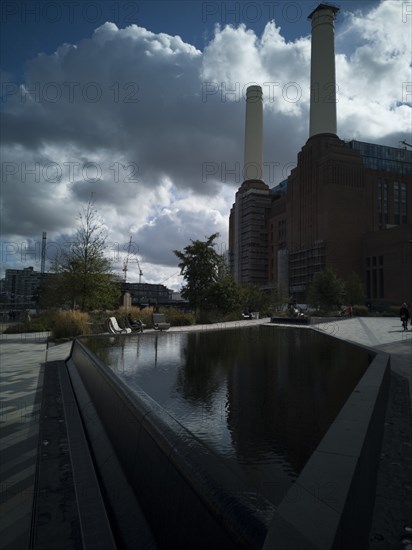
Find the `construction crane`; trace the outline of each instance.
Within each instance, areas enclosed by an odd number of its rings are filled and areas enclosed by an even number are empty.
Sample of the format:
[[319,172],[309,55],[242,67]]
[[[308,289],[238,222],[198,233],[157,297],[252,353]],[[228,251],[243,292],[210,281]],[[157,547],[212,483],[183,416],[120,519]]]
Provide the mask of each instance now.
[[[130,256],[132,252],[131,253],[132,245],[132,236],[130,236],[126,257],[124,261],[123,269],[122,269],[124,273],[124,282],[126,282],[127,278],[128,265]],[[141,278],[143,274],[143,273],[140,266],[140,264],[136,254],[135,259],[139,269],[139,285],[141,282]]]
[[404,140],[399,142],[404,145],[412,148],[412,145],[408,143]]

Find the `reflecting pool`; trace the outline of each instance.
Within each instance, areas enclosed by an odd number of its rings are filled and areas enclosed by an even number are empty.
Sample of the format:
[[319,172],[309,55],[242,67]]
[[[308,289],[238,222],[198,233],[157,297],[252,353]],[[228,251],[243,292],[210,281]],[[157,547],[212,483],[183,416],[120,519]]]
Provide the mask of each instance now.
[[256,326],[247,328],[179,333],[175,332],[150,333],[124,337],[90,338],[83,342],[131,388],[141,388],[222,459],[228,463],[233,471],[249,481],[254,490],[277,505],[298,475],[373,358],[368,351],[310,330],[267,326]]

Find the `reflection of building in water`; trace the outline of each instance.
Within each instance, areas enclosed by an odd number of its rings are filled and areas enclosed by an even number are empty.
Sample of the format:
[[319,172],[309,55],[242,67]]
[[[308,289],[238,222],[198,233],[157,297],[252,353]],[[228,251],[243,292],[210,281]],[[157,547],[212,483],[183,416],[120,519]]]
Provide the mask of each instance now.
[[278,371],[273,367],[272,360],[273,347],[265,350],[263,345],[253,346],[255,352],[247,352],[252,346],[242,338],[239,343],[234,363],[228,374],[227,385],[227,425],[238,462],[248,478],[254,483],[258,492],[275,504],[284,496],[296,477],[296,473],[290,465],[290,455],[287,442],[283,441],[280,432],[280,426],[286,419],[280,420],[282,412],[279,401],[276,397],[279,392]]
[[283,329],[263,326],[231,330],[179,333],[149,333],[142,335],[107,338],[89,338],[87,345],[105,364],[116,372],[132,391],[145,392],[222,459],[234,473],[247,480],[251,490],[275,504],[279,502],[307,460],[368,365],[368,352],[309,330]]
[[[288,329],[276,330],[262,327],[260,332],[251,336],[259,341],[251,343],[246,334],[237,340],[234,363],[228,374],[227,389],[227,424],[238,460],[248,477],[252,477],[261,493],[274,503],[279,502],[318,444],[368,365],[368,356],[361,350],[308,331]],[[253,465],[259,464],[259,470]]]
[[232,353],[225,337],[228,331],[214,331],[210,332],[195,332],[189,333],[182,348],[183,360],[177,374],[176,389],[187,401],[201,403],[207,412],[213,408],[216,397],[226,380],[227,372],[230,367]]

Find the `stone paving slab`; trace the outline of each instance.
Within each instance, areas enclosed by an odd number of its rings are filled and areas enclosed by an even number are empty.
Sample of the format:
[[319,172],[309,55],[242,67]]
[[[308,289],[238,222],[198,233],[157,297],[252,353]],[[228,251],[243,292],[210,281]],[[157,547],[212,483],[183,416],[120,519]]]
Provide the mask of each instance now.
[[412,331],[411,327],[407,332],[403,330],[399,319],[394,317],[364,318],[359,317],[319,325],[312,327],[319,331],[343,340],[363,345],[374,349],[389,352],[393,358],[391,364],[392,370],[405,377],[409,385],[409,394],[412,403]]
[[48,346],[48,333],[32,333],[28,334],[0,334],[0,396],[1,400],[0,411],[0,450],[1,454],[0,471],[1,475],[0,514],[0,537],[2,548],[9,550],[20,550],[28,548],[30,533],[36,467],[40,408],[43,382],[43,364],[47,361],[65,359],[70,354],[71,342],[50,348]]
[[383,351],[391,355],[391,379],[388,406],[385,419],[383,439],[376,491],[374,514],[372,521],[369,544],[369,550],[405,550],[412,549],[412,416],[411,412],[412,396],[412,330],[404,331],[398,318],[353,318],[318,326],[317,330],[341,339],[370,347],[378,351]]
[[395,317],[372,317],[368,318],[356,317],[311,326],[318,330],[338,338],[368,346],[374,347],[389,343],[400,342],[404,342],[412,344],[412,330],[405,332],[402,328],[401,323],[399,319]]
[[0,418],[1,488],[0,537],[2,547],[8,550],[21,550],[28,547],[29,541],[36,466],[38,435],[38,415],[42,384],[42,370],[41,366],[45,359],[46,339],[24,339],[19,334],[19,338],[5,339],[1,338],[0,357],[0,387],[1,407]]

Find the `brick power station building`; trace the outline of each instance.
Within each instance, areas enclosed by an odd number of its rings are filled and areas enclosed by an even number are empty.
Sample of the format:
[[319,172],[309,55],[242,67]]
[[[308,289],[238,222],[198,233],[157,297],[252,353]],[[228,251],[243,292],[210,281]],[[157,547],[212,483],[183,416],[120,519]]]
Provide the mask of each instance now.
[[[312,23],[311,90],[317,89],[317,97],[311,94],[309,139],[299,152],[297,164],[286,181],[271,190],[262,179],[246,179],[237,192],[229,221],[229,261],[232,274],[237,282],[256,284],[264,288],[270,288],[275,284],[282,285],[297,302],[305,302],[305,293],[315,273],[330,267],[343,279],[355,271],[364,282],[368,301],[376,305],[398,305],[405,300],[412,301],[412,151],[357,141],[346,142],[337,137],[336,118],[336,98],[331,98],[331,90],[335,90],[334,19],[338,9],[329,5],[320,4],[309,16]],[[247,91],[244,166],[244,173],[263,174],[262,89],[258,86],[250,86]]]

